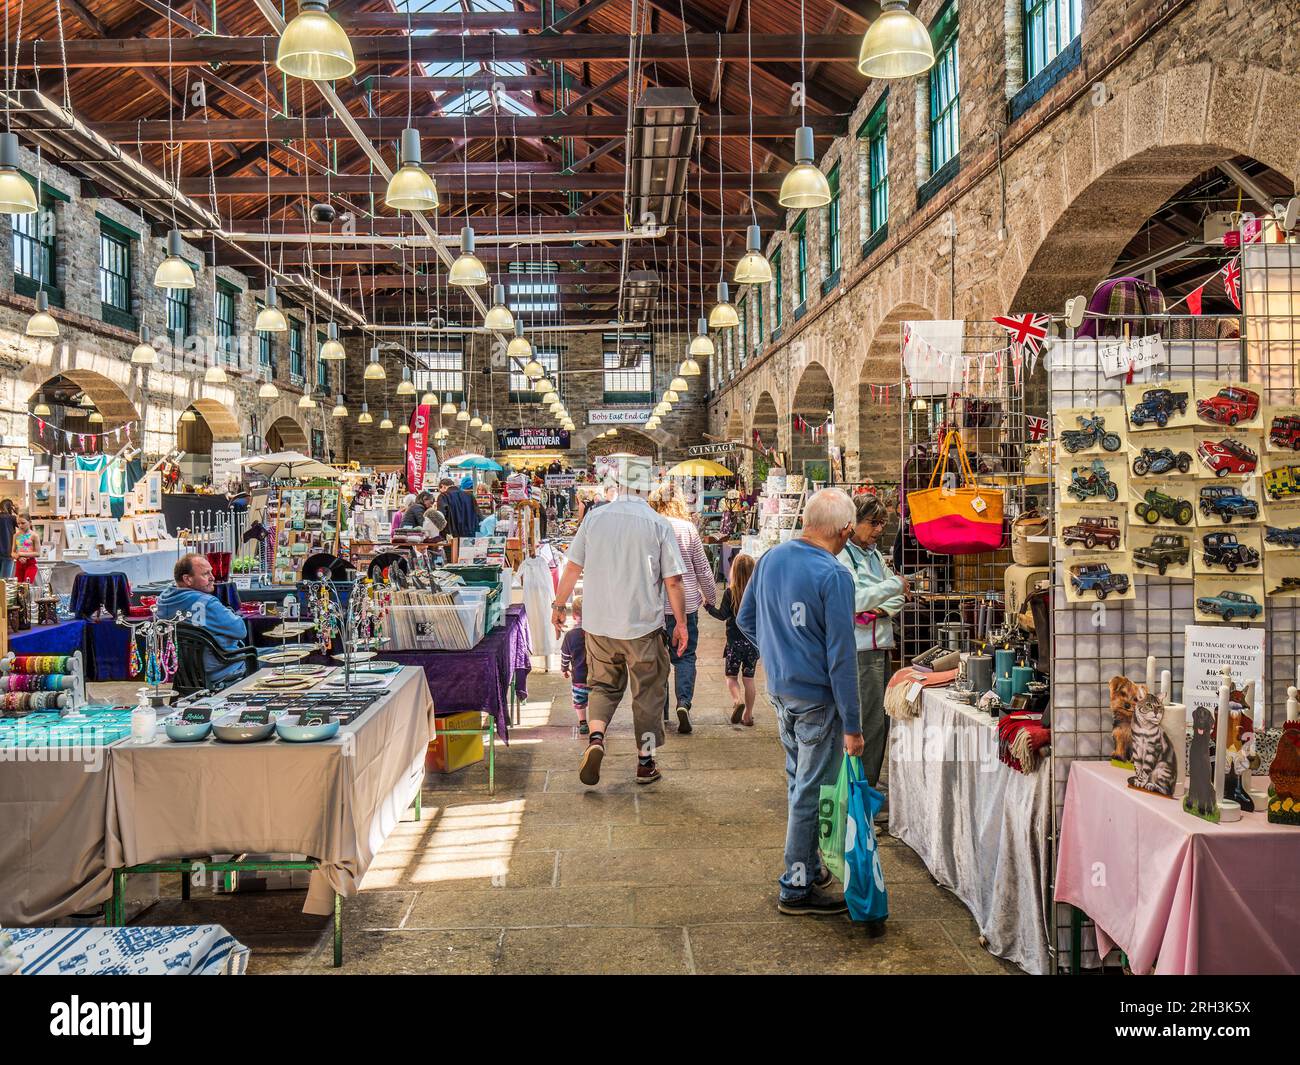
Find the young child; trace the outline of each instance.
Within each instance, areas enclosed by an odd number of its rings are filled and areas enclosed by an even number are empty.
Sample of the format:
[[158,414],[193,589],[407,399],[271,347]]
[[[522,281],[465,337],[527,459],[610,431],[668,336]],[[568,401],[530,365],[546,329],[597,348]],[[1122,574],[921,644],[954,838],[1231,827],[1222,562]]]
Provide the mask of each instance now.
[[733,703],[731,723],[753,727],[753,710],[756,698],[755,673],[760,651],[741,631],[736,622],[746,588],[753,574],[755,563],[751,556],[737,553],[732,562],[729,581],[717,608],[704,604],[710,615],[726,622],[726,643],[724,651],[724,671]]
[[561,646],[561,665],[563,676],[571,679],[573,706],[579,722],[579,733],[586,736],[589,732],[587,711],[590,689],[588,684],[587,661],[585,649],[585,634],[582,628],[582,596],[576,596],[572,605],[573,627],[565,634]]

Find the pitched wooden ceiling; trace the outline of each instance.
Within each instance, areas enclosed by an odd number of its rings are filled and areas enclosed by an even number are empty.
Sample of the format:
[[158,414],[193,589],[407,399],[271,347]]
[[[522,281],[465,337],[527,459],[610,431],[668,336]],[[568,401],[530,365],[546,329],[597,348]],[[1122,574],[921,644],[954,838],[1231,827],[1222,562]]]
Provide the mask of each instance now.
[[[433,221],[440,235],[455,234],[470,216],[478,233],[623,229],[628,107],[652,86],[687,87],[701,108],[699,153],[687,179],[687,217],[664,239],[621,246],[612,241],[478,250],[494,279],[513,259],[556,263],[566,321],[607,321],[616,311],[619,279],[629,269],[656,269],[663,282],[660,312],[689,325],[710,298],[724,260],[729,274],[752,217],[769,233],[785,222],[775,198],[781,175],[793,161],[793,82],[805,81],[808,121],[817,128],[819,149],[847,128],[848,116],[867,84],[853,64],[861,36],[879,7],[871,0],[564,0],[335,0],[330,9],[351,37],[359,66],[355,77],[335,88],[388,161],[409,113],[423,132],[424,161],[438,181],[444,206]],[[10,4],[9,42],[19,58],[18,84],[68,102],[78,117],[215,209],[230,231],[330,232],[310,219],[310,205],[328,202],[364,235],[420,234],[411,220],[382,206],[384,182],[313,83],[284,78],[274,66],[275,32],[255,0],[62,0],[62,26],[55,0],[26,0],[20,29]],[[448,320],[473,318],[459,293],[429,295],[430,250],[273,244],[268,257],[277,268],[311,271],[322,285],[375,321],[399,321],[434,301]],[[216,261],[246,266],[245,252],[220,242]],[[504,98],[483,90],[496,81],[504,85]]]

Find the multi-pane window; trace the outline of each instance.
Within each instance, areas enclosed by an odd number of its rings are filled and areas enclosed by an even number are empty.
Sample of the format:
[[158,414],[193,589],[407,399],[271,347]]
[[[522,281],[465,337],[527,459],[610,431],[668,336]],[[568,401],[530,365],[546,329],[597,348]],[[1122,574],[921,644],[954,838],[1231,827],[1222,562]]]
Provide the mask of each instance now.
[[164,300],[168,333],[180,344],[190,333],[190,289],[164,289]]
[[417,351],[415,355],[418,367],[414,376],[415,387],[420,393],[433,392],[441,402],[449,393],[453,401],[459,403],[465,396],[463,347]]
[[833,277],[840,270],[841,262],[840,228],[841,212],[840,168],[837,163],[829,173],[827,178],[832,198],[827,206],[826,222],[827,226],[827,252],[826,265],[828,278]]
[[[274,347],[275,343],[274,334],[266,331],[258,331],[258,347],[259,365],[269,370],[272,378],[275,374]],[[260,313],[266,304],[259,300],[256,303],[256,310]]]
[[117,234],[101,229],[100,240],[100,284],[101,302],[105,307],[128,313],[131,309],[131,246],[129,240]]
[[55,271],[56,253],[56,216],[53,204],[47,201],[39,212],[28,214],[15,214],[11,216],[13,237],[14,270],[16,275],[34,282],[37,288],[53,288],[56,283]]
[[738,362],[741,367],[748,361],[749,347],[749,310],[748,299],[740,301],[737,305],[737,311],[739,318],[739,329]]
[[783,298],[782,256],[779,249],[774,251],[770,259],[773,278],[773,311],[774,315],[773,332],[779,330],[782,324]]
[[[316,386],[319,392],[327,396],[331,394],[330,381],[329,363],[317,357],[317,379]],[[327,340],[327,334],[317,333],[317,352]]]
[[290,378],[293,382],[301,384],[305,382],[305,357],[303,345],[304,337],[304,329],[302,323],[292,317],[289,321],[289,331]]
[[755,285],[754,290],[754,299],[756,318],[755,326],[754,347],[755,353],[760,349],[764,341],[764,333],[765,329],[764,316],[765,311],[762,285]]
[[949,4],[931,30],[936,58],[929,74],[931,174],[935,173],[957,155],[960,145],[959,122],[959,40],[957,3]]
[[1079,35],[1082,22],[1082,0],[1023,0],[1024,8],[1023,22],[1025,61],[1025,81],[1030,80],[1041,71]]
[[216,288],[215,321],[217,346],[227,363],[233,362],[236,355],[235,351],[237,291],[219,281]]
[[796,245],[796,308],[802,307],[806,303],[807,293],[807,255],[806,214],[801,214],[792,228]]
[[605,334],[603,342],[603,389],[605,402],[649,402],[653,397],[654,390],[653,373],[653,356],[650,336],[646,334]]
[[860,198],[862,237],[864,241],[879,230],[888,221],[888,194],[889,190],[888,167],[887,97],[882,97],[869,116],[860,135],[862,147],[862,185],[867,194]]
[[507,288],[507,303],[514,314],[523,316],[545,313],[554,314],[559,312],[559,285],[550,276],[556,272],[555,263],[535,263],[517,262],[510,265],[506,280]]

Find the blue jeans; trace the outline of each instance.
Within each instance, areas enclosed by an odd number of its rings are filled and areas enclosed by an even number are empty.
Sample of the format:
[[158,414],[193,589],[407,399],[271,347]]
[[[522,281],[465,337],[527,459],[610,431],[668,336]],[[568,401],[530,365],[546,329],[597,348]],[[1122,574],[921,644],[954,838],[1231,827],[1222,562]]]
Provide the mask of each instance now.
[[781,900],[788,901],[802,898],[809,893],[813,881],[819,877],[822,867],[818,849],[818,811],[821,786],[833,784],[838,771],[843,749],[843,728],[841,719],[834,705],[791,711],[780,697],[768,694],[777,716],[779,736],[785,752],[788,793],[787,829],[784,853],[785,871],[779,879]]
[[698,612],[691,612],[686,615],[688,638],[687,648],[680,658],[673,650],[672,638],[676,625],[676,618],[672,615],[668,615],[665,620],[670,659],[674,674],[674,691],[676,698],[675,706],[691,707],[696,678],[696,657],[698,638]]

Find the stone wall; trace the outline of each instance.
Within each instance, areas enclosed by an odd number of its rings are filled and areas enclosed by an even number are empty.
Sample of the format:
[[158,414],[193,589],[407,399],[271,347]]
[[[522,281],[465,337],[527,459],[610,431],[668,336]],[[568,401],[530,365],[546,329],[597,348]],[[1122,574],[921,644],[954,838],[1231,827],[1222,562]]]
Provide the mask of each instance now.
[[[1198,0],[1136,5],[1120,0],[1086,3],[1079,61],[1012,121],[1009,101],[1022,87],[1019,0],[962,3],[960,15],[960,168],[940,189],[928,188],[928,83],[923,79],[870,84],[849,124],[850,135],[836,141],[820,160],[824,170],[841,163],[843,265],[838,282],[823,295],[826,210],[811,212],[808,220],[810,272],[807,307],[795,321],[794,244],[789,232],[773,235],[768,253],[781,249],[784,297],[782,333],[742,361],[734,339],[718,359],[709,404],[710,431],[750,442],[765,395],[776,405],[779,447],[790,450],[792,399],[810,363],[823,365],[834,384],[835,442],[846,449],[849,476],[898,477],[900,412],[897,403],[873,404],[869,385],[899,382],[900,323],[908,319],[961,318],[985,321],[1006,310],[1059,312],[1068,297],[1091,292],[1147,217],[1198,173],[1236,155],[1250,156],[1295,181],[1300,169],[1300,8],[1288,0],[1245,5]],[[860,219],[860,147],[855,135],[887,88],[890,190],[887,238],[864,248]],[[917,13],[929,24],[943,6],[939,0],[924,0]]]

